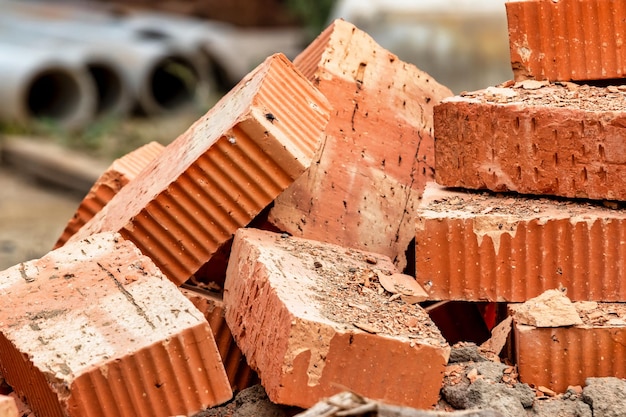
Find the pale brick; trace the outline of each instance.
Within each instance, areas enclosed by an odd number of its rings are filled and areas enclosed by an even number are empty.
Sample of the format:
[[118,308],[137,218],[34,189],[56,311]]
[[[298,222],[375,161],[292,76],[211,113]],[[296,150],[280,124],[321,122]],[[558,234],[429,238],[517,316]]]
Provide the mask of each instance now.
[[348,389],[370,398],[396,404],[425,408],[431,407],[436,403],[450,349],[424,310],[417,305],[409,305],[381,289],[377,274],[389,275],[398,272],[388,257],[308,240],[248,228],[239,230],[235,236],[225,284],[224,302],[226,307],[226,320],[251,367],[257,370],[270,399],[277,403],[309,407],[324,397]]
[[333,108],[325,139],[312,165],[303,176],[278,197],[270,214],[270,221],[278,228],[297,236],[385,254],[402,270],[406,264],[405,252],[413,236],[412,215],[422,193],[425,182],[433,177],[433,152],[432,109],[442,98],[452,95],[451,91],[414,66],[403,61],[377,44],[371,37],[348,22],[336,20],[294,60],[294,64],[325,94]]
[[308,167],[319,144],[328,119],[328,102],[283,55],[277,54],[269,58],[245,78],[210,111],[173,142],[79,231],[70,240],[76,240],[101,231],[116,231],[135,243],[176,285],[184,282],[204,264],[227,242],[238,228],[246,225],[283,190]]
[[436,170],[436,182],[445,186],[536,194],[597,199],[626,200],[626,155],[623,144],[626,139],[626,113],[624,109],[626,90],[613,88],[549,84],[528,90],[523,83],[511,88],[490,88],[444,100],[434,111]]
[[119,417],[188,415],[230,399],[232,394],[210,327],[202,315],[158,269],[155,265],[130,242],[113,233],[103,233],[62,247],[39,259],[17,265],[0,273],[0,291],[3,301],[0,305],[0,373],[19,395],[26,398],[31,408],[39,417],[56,416],[111,416]]
[[11,396],[0,395],[0,417],[19,417],[18,410],[15,400]]
[[550,289],[564,289],[572,300],[609,301],[626,301],[626,270],[622,267],[626,262],[626,211],[610,209],[600,205],[581,202],[455,191],[440,188],[435,184],[428,184],[422,204],[416,214],[416,278],[434,300],[487,301],[523,302]]

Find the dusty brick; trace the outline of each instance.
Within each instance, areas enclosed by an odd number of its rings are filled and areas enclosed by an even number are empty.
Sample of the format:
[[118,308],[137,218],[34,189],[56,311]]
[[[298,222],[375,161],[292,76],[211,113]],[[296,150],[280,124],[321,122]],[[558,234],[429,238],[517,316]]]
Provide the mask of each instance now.
[[566,392],[568,386],[577,385],[584,386],[586,377],[611,377],[626,378],[626,363],[622,360],[626,354],[626,312],[623,304],[584,302],[574,303],[584,324],[565,327],[546,327],[542,328],[520,323],[514,315],[514,333],[515,355],[520,381],[538,386],[544,386],[558,393]]
[[417,205],[426,181],[433,178],[433,152],[432,109],[442,98],[452,95],[451,91],[414,66],[406,63],[377,44],[371,37],[348,22],[336,20],[294,60],[294,64],[326,95],[333,108],[324,141],[311,167],[282,194],[278,197],[270,214],[270,221],[278,228],[297,236],[385,254],[402,270],[406,264],[405,252],[413,236],[412,214]]
[[65,228],[55,245],[55,249],[61,246],[74,234],[108,203],[124,186],[138,175],[138,173],[163,151],[164,146],[157,142],[151,142],[122,157],[115,160],[97,180],[78,207],[76,212]]
[[167,147],[167,151],[155,159],[71,239],[79,239],[100,231],[117,231],[137,245],[143,253],[151,257],[157,265],[174,283],[182,284],[215,254],[220,247],[230,240],[237,229],[246,225],[283,190],[308,167],[319,144],[328,119],[328,102],[281,53],[269,58],[245,78],[210,111]]
[[621,267],[626,261],[626,212],[589,203],[491,194],[451,191],[429,183],[424,194],[422,205],[416,213],[416,278],[434,300],[491,301],[523,302],[550,289],[565,289],[570,299],[578,301],[626,301],[625,270]]
[[187,288],[180,288],[181,292],[203,313],[209,324],[213,333],[217,347],[220,353],[224,367],[233,391],[240,391],[259,383],[258,377],[254,371],[249,367],[246,360],[241,351],[234,341],[232,334],[225,320],[225,309],[221,294],[210,294],[206,292]]
[[154,265],[132,243],[121,238],[119,234],[103,233],[62,247],[39,259],[17,265],[0,273],[0,293],[4,301],[0,306],[0,372],[19,395],[26,398],[31,408],[39,417],[54,416],[157,416],[188,415],[230,399],[232,394],[210,327],[202,315]]
[[0,395],[0,417],[19,417],[18,410],[15,400],[11,396]]
[[626,94],[623,90],[597,87],[550,84],[528,91],[522,84],[512,88],[490,88],[444,100],[434,111],[436,170],[436,181],[444,186],[503,191],[509,190],[523,193],[585,198],[626,200],[626,155],[623,144],[626,137],[626,114],[623,110]]
[[[377,274],[389,275],[397,271],[388,257],[313,241],[248,228],[239,230],[235,236],[225,284],[224,302],[226,307],[226,320],[251,367],[257,370],[270,399],[276,403],[309,407],[324,397],[348,389],[370,398],[413,407],[431,407],[436,403],[450,349],[438,330],[421,307],[404,303],[378,287]],[[376,305],[375,300],[384,300]]]
[[622,0],[607,1],[603,0],[528,0],[506,2],[511,62],[515,80],[532,79],[559,81],[580,80],[597,80],[623,78],[626,71],[626,53],[623,45],[626,38],[626,28],[623,23],[626,18],[626,1]]

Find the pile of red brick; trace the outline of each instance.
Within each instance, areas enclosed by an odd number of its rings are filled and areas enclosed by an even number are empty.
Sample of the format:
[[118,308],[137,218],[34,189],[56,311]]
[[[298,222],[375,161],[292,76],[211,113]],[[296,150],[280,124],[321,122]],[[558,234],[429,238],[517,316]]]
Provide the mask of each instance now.
[[[186,416],[230,400],[232,393],[260,381],[274,403],[306,407],[346,389],[375,400],[422,409],[436,405],[450,351],[443,315],[455,315],[454,300],[473,311],[480,302],[525,302],[549,289],[565,290],[585,318],[562,327],[547,327],[525,308],[513,305],[515,348],[512,355],[523,381],[557,390],[583,383],[586,376],[624,376],[621,306],[626,294],[621,284],[626,241],[622,212],[567,197],[619,200],[625,189],[620,182],[620,114],[606,97],[593,103],[600,94],[623,94],[618,87],[575,86],[579,69],[553,79],[550,65],[565,54],[551,54],[527,40],[535,7],[541,17],[555,11],[550,29],[571,21],[559,11],[567,3],[583,3],[602,11],[601,0],[508,2],[511,48],[523,56],[513,66],[517,82],[457,97],[426,74],[377,45],[369,36],[347,22],[337,20],[292,62],[281,55],[271,56],[169,146],[147,145],[114,162],[88,193],[52,252],[38,260],[22,263],[0,273],[3,302],[0,306],[0,374],[38,416]],[[581,44],[559,31],[542,36],[587,51],[605,44],[598,37]],[[622,74],[617,64],[588,70],[587,74]],[[443,186],[487,189],[500,194],[443,189],[434,180]],[[424,308],[424,301],[445,301]],[[504,191],[532,193],[525,197]]]

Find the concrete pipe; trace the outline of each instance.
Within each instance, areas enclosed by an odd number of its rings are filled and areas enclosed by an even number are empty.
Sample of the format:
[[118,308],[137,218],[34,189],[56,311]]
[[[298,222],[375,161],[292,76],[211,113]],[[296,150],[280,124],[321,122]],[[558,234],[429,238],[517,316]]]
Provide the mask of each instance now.
[[0,19],[0,38],[3,43],[21,47],[26,51],[33,48],[38,49],[56,51],[64,55],[71,54],[77,65],[84,66],[91,78],[95,88],[96,98],[95,117],[109,116],[123,116],[129,113],[133,104],[133,99],[121,70],[118,65],[106,56],[98,51],[76,45],[70,45],[66,42],[50,37],[39,36],[32,31],[26,30],[18,24],[7,24]]
[[57,124],[63,128],[72,129],[84,127],[92,120],[96,106],[94,86],[91,79],[83,67],[71,56],[65,55],[59,51],[51,51],[35,48],[28,49],[10,44],[0,43],[0,103],[0,119],[11,122],[27,124],[35,120],[44,120]]
[[121,68],[135,98],[140,110],[148,115],[152,115],[175,111],[197,103],[203,104],[208,94],[208,82],[206,76],[206,62],[196,47],[182,43],[141,34],[123,27],[114,20],[107,19],[86,18],[84,13],[71,14],[65,8],[58,13],[52,13],[50,3],[40,10],[29,2],[21,3],[2,1],[0,5],[3,11],[0,21],[22,26],[44,37],[51,37],[91,48],[106,56]]

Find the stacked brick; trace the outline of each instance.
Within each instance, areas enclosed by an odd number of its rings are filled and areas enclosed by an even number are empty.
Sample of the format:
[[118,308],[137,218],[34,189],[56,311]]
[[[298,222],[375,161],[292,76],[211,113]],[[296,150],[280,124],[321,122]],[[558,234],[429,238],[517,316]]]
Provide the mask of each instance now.
[[[418,213],[416,232],[416,276],[434,300],[525,302],[550,289],[561,290],[573,301],[582,303],[581,322],[569,327],[527,324],[514,314],[515,357],[522,381],[563,392],[569,384],[583,384],[587,376],[625,376],[625,366],[609,358],[623,356],[621,303],[626,301],[625,268],[626,262],[626,213],[619,208],[626,199],[626,152],[626,88],[622,86],[626,61],[622,48],[626,2],[594,0],[529,0],[506,3],[514,81],[443,100],[434,110],[435,144],[435,176],[437,183],[455,191],[430,184]],[[616,311],[612,321],[609,317],[607,311]],[[593,353],[583,347],[593,343]]]

